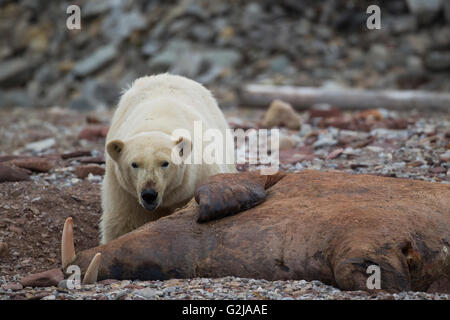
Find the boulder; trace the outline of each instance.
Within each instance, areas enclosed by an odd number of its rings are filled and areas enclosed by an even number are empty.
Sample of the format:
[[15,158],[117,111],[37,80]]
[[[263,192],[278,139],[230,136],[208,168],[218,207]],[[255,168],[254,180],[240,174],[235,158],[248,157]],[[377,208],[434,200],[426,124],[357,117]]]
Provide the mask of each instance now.
[[20,280],[20,284],[24,287],[40,287],[57,286],[59,282],[64,279],[64,275],[60,269],[53,269],[40,273],[28,275]]
[[274,100],[271,104],[268,110],[265,115],[262,125],[266,128],[280,127],[284,126],[290,129],[295,130],[300,129],[301,125],[301,119],[300,115],[296,112],[290,104],[279,100]]
[[11,182],[24,181],[29,179],[29,174],[31,173],[27,170],[11,166],[0,164],[0,183],[5,182]]
[[[380,270],[381,289],[389,291],[425,291],[434,283],[450,276],[450,185],[369,175],[354,175],[336,172],[303,171],[299,173],[279,174],[272,176],[263,176],[256,173],[227,174],[215,176],[198,188],[195,197],[199,204],[192,200],[187,206],[171,215],[150,223],[107,244],[80,252],[71,263],[81,267],[84,273],[92,258],[98,251],[102,253],[100,268],[98,272],[99,279],[125,279],[158,280],[175,278],[216,277],[232,276],[272,280],[300,279],[315,280],[347,290],[369,290],[367,283],[371,265]],[[199,224],[196,220],[209,222]]]
[[77,177],[82,179],[86,178],[90,174],[103,176],[105,173],[105,168],[95,164],[91,164],[93,165],[83,165],[76,167],[75,172],[75,173]]

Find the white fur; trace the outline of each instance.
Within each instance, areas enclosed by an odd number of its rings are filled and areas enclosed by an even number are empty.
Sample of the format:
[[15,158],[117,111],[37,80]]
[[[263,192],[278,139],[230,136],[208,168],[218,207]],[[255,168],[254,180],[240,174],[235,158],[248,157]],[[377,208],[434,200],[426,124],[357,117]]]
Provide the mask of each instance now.
[[[102,189],[102,203],[103,213],[100,225],[101,242],[106,243],[137,228],[145,223],[159,218],[186,204],[193,196],[196,186],[209,176],[221,173],[236,172],[235,166],[227,164],[204,164],[196,165],[184,164],[177,166],[171,164],[169,169],[161,169],[158,162],[167,159],[167,150],[174,142],[169,138],[175,129],[187,129],[193,135],[194,121],[202,121],[204,131],[211,128],[220,130],[224,135],[228,126],[223,115],[211,93],[199,83],[180,76],[162,74],[137,79],[121,98],[106,139],[106,144],[117,141],[123,142],[124,147],[116,162],[106,151],[106,172]],[[162,195],[161,203],[156,210],[148,211],[139,204],[139,195],[143,187],[150,181],[155,182],[158,193]],[[132,160],[141,163],[140,169],[132,170],[129,165]]]

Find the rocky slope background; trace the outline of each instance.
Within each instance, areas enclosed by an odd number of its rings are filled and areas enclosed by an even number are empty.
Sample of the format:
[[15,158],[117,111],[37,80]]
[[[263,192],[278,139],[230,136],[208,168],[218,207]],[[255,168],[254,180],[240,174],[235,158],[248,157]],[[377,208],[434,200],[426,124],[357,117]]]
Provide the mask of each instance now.
[[[83,111],[114,106],[121,90],[139,76],[167,71],[188,76],[211,87],[223,106],[239,104],[235,91],[244,83],[249,82],[319,86],[323,85],[374,88],[422,89],[436,91],[450,91],[450,3],[444,0],[346,1],[335,0],[321,1],[299,0],[267,1],[223,1],[217,0],[149,1],[109,0],[87,1],[13,1],[1,0],[0,8],[0,106],[46,107],[56,105]],[[381,30],[366,29],[366,9],[371,3],[381,6]],[[81,7],[81,30],[68,30],[66,26],[67,8],[72,3]]]
[[[0,299],[336,299],[450,299],[450,282],[437,283],[426,293],[409,292],[391,293],[344,292],[316,281],[269,281],[236,278],[153,281],[124,281],[108,280],[76,290],[67,289],[60,273],[55,272],[37,287],[37,278],[26,279],[28,274],[60,267],[59,247],[63,223],[68,216],[75,218],[75,248],[82,250],[98,244],[98,220],[100,216],[100,190],[104,166],[104,140],[119,93],[139,76],[168,71],[188,76],[207,85],[218,99],[232,128],[281,127],[280,161],[282,170],[295,171],[310,169],[327,171],[334,170],[430,181],[445,184],[450,184],[450,115],[446,111],[372,109],[363,111],[344,111],[329,105],[314,106],[297,113],[287,105],[282,114],[247,108],[239,102],[239,89],[246,83],[386,89],[412,89],[446,92],[450,90],[450,2],[437,0],[411,1],[402,0],[386,1],[215,1],[10,1],[0,0],[0,155]],[[369,4],[380,4],[382,17],[380,30],[366,30],[366,9]],[[66,25],[68,4],[79,4],[82,13],[81,30],[67,30]],[[295,126],[287,127],[278,120],[282,118],[299,120]],[[240,166],[240,170],[256,169]]]

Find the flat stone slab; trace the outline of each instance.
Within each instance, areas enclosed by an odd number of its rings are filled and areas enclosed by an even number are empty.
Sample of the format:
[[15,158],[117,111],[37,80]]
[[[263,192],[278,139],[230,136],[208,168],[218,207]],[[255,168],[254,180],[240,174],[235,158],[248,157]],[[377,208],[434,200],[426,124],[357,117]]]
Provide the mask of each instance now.
[[[432,284],[450,278],[450,185],[368,175],[354,175],[336,172],[303,171],[274,177],[261,176],[257,173],[247,173],[215,176],[197,190],[196,198],[200,205],[193,200],[184,208],[169,216],[148,224],[105,245],[80,252],[74,262],[84,271],[95,253],[102,252],[99,279],[121,279],[160,280],[172,278],[215,277],[231,276],[273,280],[299,279],[316,280],[346,290],[368,290],[367,281],[372,274],[367,272],[370,266],[379,267],[381,289],[391,291],[426,291]],[[197,223],[201,209],[213,217],[218,211],[218,216],[234,215],[204,223]],[[234,199],[246,205],[240,207],[231,201],[219,201],[223,199]],[[259,195],[262,187],[266,195],[262,202]],[[253,200],[246,197],[250,191]],[[250,208],[236,214],[242,208]],[[256,206],[248,205],[252,200]]]

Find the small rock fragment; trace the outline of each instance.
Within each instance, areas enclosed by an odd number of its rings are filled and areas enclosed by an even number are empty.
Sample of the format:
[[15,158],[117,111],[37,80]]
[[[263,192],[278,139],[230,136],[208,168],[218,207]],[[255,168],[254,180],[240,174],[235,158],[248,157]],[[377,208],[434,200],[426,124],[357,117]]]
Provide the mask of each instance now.
[[62,154],[61,157],[61,158],[65,160],[68,159],[81,157],[90,156],[92,155],[92,152],[90,151],[86,151],[80,150],[82,151],[76,151]]
[[311,118],[320,117],[322,118],[337,117],[341,115],[341,113],[340,109],[329,104],[316,104],[311,107],[309,111],[309,117]]
[[103,125],[89,125],[82,129],[82,130],[79,134],[79,138],[82,139],[90,140],[91,141],[95,141],[100,138],[105,138],[108,132],[109,128],[109,126]]
[[344,149],[342,148],[338,148],[334,150],[325,158],[328,159],[334,159],[336,158],[344,152]]
[[295,139],[289,136],[281,136],[279,140],[279,149],[282,150],[294,148],[296,146],[296,142]]
[[59,269],[54,269],[43,272],[29,275],[21,279],[20,282],[24,287],[40,287],[57,286],[64,278],[63,272]]
[[31,171],[40,172],[47,172],[51,170],[53,166],[51,162],[48,160],[44,158],[32,157],[33,158],[18,159],[11,161],[12,164],[20,168],[27,169]]
[[290,104],[287,103],[280,100],[274,100],[271,104],[268,110],[265,115],[263,122],[263,126],[267,128],[278,127],[284,126],[290,129],[295,130],[300,129],[301,125],[301,118],[299,114],[297,114]]
[[11,182],[24,181],[29,179],[29,171],[27,170],[11,166],[4,165],[0,164],[0,183],[3,182]]
[[0,242],[0,257],[5,256],[8,252],[8,247],[7,243],[4,242]]
[[22,290],[23,288],[22,284],[18,283],[17,283],[11,282],[13,283],[9,283],[2,286],[3,289],[6,290],[10,290],[15,291]]
[[76,174],[78,178],[83,179],[87,177],[90,173],[94,175],[98,175],[103,176],[105,173],[105,169],[102,167],[98,165],[92,164],[94,165],[84,165],[80,166],[75,169],[75,174]]

